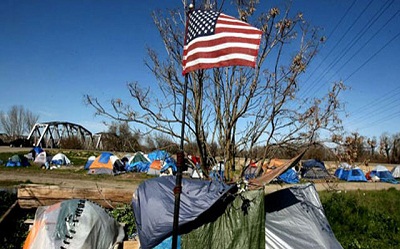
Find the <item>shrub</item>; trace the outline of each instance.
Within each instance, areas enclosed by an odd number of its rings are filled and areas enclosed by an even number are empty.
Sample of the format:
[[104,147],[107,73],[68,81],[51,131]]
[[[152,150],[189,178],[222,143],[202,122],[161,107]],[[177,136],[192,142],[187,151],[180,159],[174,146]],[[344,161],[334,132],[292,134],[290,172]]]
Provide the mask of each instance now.
[[133,211],[131,206],[127,204],[125,204],[110,211],[110,215],[117,221],[124,224],[124,230],[127,237],[130,238],[137,232],[136,227]]
[[72,137],[62,138],[60,141],[60,148],[65,149],[84,149],[84,147],[81,141],[78,137],[74,136],[70,136]]

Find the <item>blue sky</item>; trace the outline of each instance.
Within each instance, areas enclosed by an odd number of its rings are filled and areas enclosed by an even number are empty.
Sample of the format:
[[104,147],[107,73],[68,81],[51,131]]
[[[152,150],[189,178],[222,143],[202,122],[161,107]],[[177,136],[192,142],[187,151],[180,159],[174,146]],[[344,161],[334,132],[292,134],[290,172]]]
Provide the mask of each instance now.
[[[89,94],[97,97],[105,103],[115,97],[128,98],[126,83],[136,81],[143,85],[156,86],[155,80],[144,64],[147,46],[158,48],[159,53],[163,53],[163,47],[151,18],[151,11],[160,9],[181,7],[181,0],[161,1],[157,0],[141,1],[131,1],[125,0],[115,1],[61,0],[55,1],[43,0],[39,1],[1,0],[0,5],[0,83],[2,90],[0,101],[0,110],[6,112],[12,105],[21,105],[40,116],[40,122],[57,121],[66,121],[82,125],[94,133],[105,130],[102,124],[103,118],[94,116],[94,109],[83,104],[83,94]],[[379,137],[384,131],[392,134],[400,132],[398,124],[400,120],[400,64],[399,60],[400,50],[399,23],[400,1],[368,0],[340,0],[313,0],[301,1],[297,0],[294,5],[295,9],[304,13],[304,17],[314,25],[323,28],[328,40],[302,79],[306,84],[303,96],[313,96],[325,92],[331,81],[343,79],[350,88],[340,99],[346,103],[346,109],[349,117],[344,118],[345,128],[350,131],[358,131],[361,135]],[[282,5],[283,1],[266,1],[268,6]],[[235,16],[236,12],[226,10],[226,14]],[[383,7],[383,13],[376,14]]]

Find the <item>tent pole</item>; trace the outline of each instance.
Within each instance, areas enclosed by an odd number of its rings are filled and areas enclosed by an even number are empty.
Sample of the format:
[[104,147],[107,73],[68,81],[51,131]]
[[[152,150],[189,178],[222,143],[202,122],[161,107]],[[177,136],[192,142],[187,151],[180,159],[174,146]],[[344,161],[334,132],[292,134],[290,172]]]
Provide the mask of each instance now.
[[178,232],[179,218],[180,200],[180,196],[182,189],[182,169],[184,165],[184,138],[185,126],[186,108],[187,92],[188,78],[188,74],[185,74],[184,86],[182,114],[181,138],[180,145],[180,150],[177,154],[177,167],[176,180],[176,184],[174,188],[175,201],[174,210],[173,229],[172,244],[172,248],[175,249],[177,248],[177,240]]

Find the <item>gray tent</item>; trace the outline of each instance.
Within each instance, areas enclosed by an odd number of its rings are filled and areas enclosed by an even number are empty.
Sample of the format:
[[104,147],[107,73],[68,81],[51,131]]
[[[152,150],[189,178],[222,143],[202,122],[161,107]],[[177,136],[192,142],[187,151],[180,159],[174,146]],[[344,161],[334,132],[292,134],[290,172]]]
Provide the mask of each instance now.
[[275,192],[265,197],[266,206],[265,223],[265,236],[266,248],[284,249],[299,248],[316,248],[321,249],[325,248],[333,249],[342,247],[335,237],[333,232],[325,216],[324,211],[317,192],[313,184],[296,186]]
[[85,248],[112,249],[117,243],[122,243],[124,236],[124,231],[122,226],[117,222],[100,206],[90,201],[74,199],[57,203],[53,205],[39,207],[36,212],[33,226],[26,239],[24,245],[24,249],[61,248],[72,248],[76,249]]

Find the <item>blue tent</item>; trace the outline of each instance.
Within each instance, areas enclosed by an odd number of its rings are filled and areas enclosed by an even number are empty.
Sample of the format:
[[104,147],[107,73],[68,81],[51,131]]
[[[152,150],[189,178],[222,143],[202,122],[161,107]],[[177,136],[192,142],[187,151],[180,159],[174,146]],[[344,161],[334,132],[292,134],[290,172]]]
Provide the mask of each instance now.
[[21,155],[13,155],[13,156],[9,158],[5,165],[7,167],[15,167],[26,166],[30,166],[30,164],[28,160],[25,156]]
[[374,169],[372,169],[369,175],[372,179],[373,176],[377,176],[381,182],[395,183],[396,184],[398,183],[397,179],[396,181],[392,174],[386,167],[381,165],[377,165]]
[[292,168],[289,169],[280,175],[277,179],[282,182],[290,184],[299,183],[299,178],[296,171]]
[[335,176],[342,180],[348,181],[351,182],[367,182],[366,176],[365,176],[363,172],[360,168],[356,167],[356,168],[347,169],[343,168],[338,168],[335,172]]
[[87,170],[88,170],[90,166],[96,158],[96,156],[90,156],[86,162],[84,166],[84,169]]
[[357,168],[350,169],[347,177],[347,181],[354,181],[367,182],[367,180],[364,173],[360,168],[356,167]]
[[345,168],[340,167],[337,169],[336,170],[334,174],[337,178],[342,180],[346,180],[349,172],[349,169],[345,169]]

